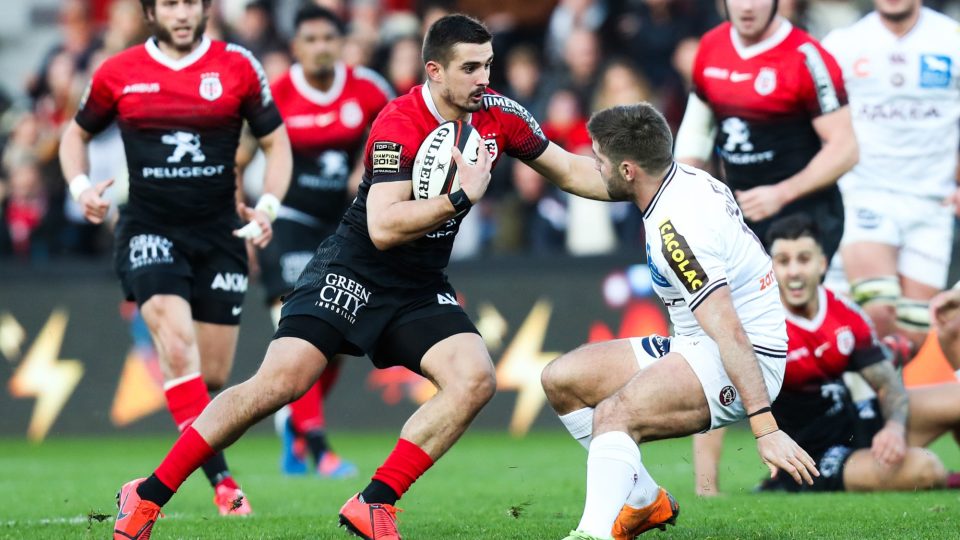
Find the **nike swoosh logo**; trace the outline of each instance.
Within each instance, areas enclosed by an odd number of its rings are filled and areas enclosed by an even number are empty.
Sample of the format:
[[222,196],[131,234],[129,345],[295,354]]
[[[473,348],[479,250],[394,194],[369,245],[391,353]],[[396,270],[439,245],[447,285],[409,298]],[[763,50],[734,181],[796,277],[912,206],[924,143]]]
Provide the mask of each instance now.
[[128,490],[122,502],[120,503],[119,508],[118,516],[116,521],[118,522],[126,518],[129,514],[129,512],[124,512],[125,506],[130,494]]
[[237,316],[241,314],[243,308],[240,306],[234,306],[231,311],[231,312],[233,316]]
[[729,79],[733,82],[742,82],[753,78],[753,73],[744,73],[732,72]]

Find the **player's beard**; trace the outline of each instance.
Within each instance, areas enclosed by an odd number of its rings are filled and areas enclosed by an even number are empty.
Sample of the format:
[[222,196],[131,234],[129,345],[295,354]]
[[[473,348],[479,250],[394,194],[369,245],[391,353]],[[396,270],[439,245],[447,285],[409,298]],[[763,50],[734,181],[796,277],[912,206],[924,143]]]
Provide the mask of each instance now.
[[613,176],[605,179],[605,186],[611,201],[624,201],[631,200],[632,194],[630,191],[628,182],[620,175],[618,170]]
[[916,4],[909,4],[902,12],[888,12],[877,10],[880,17],[892,23],[899,23],[905,21],[911,17],[916,13]]
[[475,102],[471,98],[479,92],[482,97],[483,89],[472,92],[461,102],[459,103],[451,88],[445,88],[442,95],[447,102],[457,107],[466,112],[470,113],[479,111],[482,107],[483,102],[482,100]]
[[148,22],[153,34],[159,42],[163,42],[181,52],[188,52],[193,49],[194,45],[201,40],[205,30],[208,19],[208,15],[204,14],[194,32],[193,38],[188,45],[179,45],[175,43],[172,34],[168,29],[163,27],[153,19]]

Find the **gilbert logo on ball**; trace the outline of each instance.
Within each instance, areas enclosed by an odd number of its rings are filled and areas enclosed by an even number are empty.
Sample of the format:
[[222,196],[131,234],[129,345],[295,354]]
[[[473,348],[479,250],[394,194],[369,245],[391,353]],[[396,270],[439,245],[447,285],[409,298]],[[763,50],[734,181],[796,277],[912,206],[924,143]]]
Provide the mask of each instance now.
[[480,149],[485,146],[474,126],[459,120],[443,122],[424,138],[414,161],[412,179],[414,197],[418,200],[430,198],[454,192],[460,189],[456,162],[452,158],[452,150],[455,145],[469,164],[476,164]]

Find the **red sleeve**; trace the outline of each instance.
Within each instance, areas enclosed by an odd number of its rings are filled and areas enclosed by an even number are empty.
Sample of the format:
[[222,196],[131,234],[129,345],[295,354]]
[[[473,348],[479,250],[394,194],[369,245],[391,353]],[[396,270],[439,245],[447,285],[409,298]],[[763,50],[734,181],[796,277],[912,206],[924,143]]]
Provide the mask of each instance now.
[[388,181],[410,181],[412,177],[412,168],[420,143],[424,137],[415,121],[392,111],[385,117],[378,117],[372,127],[368,138],[365,165],[370,174],[372,183]]
[[813,118],[837,110],[848,103],[841,69],[833,56],[817,42],[811,39],[798,47],[804,67],[801,71],[810,76],[801,77],[801,91],[803,102]]
[[77,124],[89,133],[99,133],[113,122],[117,112],[117,96],[112,87],[109,69],[113,64],[108,62],[102,66],[95,72],[84,93],[75,117]]
[[535,160],[545,151],[549,144],[548,140],[536,119],[521,105],[514,100],[498,94],[488,94],[483,97],[487,107],[497,114],[503,128],[506,145],[505,152],[518,159],[525,161]]
[[247,120],[254,136],[258,138],[268,135],[282,125],[282,119],[272,95],[268,80],[260,63],[246,48],[233,44],[227,44],[226,51],[238,53],[245,58],[246,82],[241,100],[240,114]]

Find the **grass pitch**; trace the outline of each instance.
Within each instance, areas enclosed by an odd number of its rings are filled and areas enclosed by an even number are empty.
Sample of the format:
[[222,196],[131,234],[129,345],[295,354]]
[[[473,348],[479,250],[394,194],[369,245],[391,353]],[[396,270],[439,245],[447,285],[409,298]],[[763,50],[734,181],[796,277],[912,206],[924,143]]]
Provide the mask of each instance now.
[[[643,458],[652,475],[678,498],[682,511],[677,525],[664,533],[653,531],[644,538],[725,539],[960,538],[960,491],[883,494],[755,495],[749,491],[764,473],[749,432],[731,430],[727,437],[721,472],[724,496],[703,501],[694,497],[689,439],[643,445]],[[520,441],[503,434],[471,432],[421,480],[401,502],[401,532],[407,539],[560,539],[578,523],[584,495],[585,452],[563,432],[535,433]],[[54,439],[36,447],[20,440],[0,439],[0,538],[110,538],[115,510],[114,493],[123,481],[149,473],[172,443],[172,437],[129,437],[119,438]],[[333,434],[337,450],[360,465],[360,478],[332,481],[311,477],[287,478],[278,473],[278,441],[272,436],[259,434],[246,437],[227,452],[228,461],[249,496],[256,514],[248,518],[220,518],[212,504],[212,492],[200,473],[194,475],[165,509],[166,517],[154,528],[154,538],[351,539],[337,524],[337,511],[344,501],[361,488],[395,443],[395,434]],[[953,441],[946,437],[933,446],[950,469],[960,468],[960,453]]]

